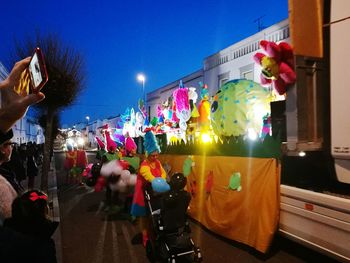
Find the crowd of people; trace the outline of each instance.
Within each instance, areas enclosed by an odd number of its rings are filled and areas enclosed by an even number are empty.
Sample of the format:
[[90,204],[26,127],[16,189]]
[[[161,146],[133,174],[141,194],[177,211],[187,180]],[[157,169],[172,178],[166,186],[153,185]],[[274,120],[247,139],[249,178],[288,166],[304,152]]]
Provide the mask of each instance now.
[[[22,95],[16,94],[15,89],[19,82],[21,75],[27,68],[30,61],[30,56],[16,63],[7,78],[0,83],[0,89],[2,102],[0,110],[0,256],[1,262],[56,262],[56,254],[54,241],[51,237],[57,227],[58,223],[52,221],[48,216],[48,199],[47,194],[39,190],[33,189],[35,178],[38,174],[38,163],[41,159],[40,152],[41,147],[33,143],[28,143],[25,145],[17,145],[11,141],[13,135],[12,126],[25,115],[30,106],[39,102],[45,98],[44,94],[40,92]],[[21,184],[27,177],[28,185],[25,186]]]
[[[35,142],[31,142],[19,144],[11,142],[12,146],[12,151],[10,161],[3,163],[0,167],[0,174],[5,175],[11,173],[12,175],[11,177],[15,179],[21,189],[33,189],[35,184],[35,179],[39,173],[39,168],[42,163],[43,159],[43,144],[36,144]],[[26,181],[28,185],[23,185]],[[15,187],[17,186],[13,185]]]

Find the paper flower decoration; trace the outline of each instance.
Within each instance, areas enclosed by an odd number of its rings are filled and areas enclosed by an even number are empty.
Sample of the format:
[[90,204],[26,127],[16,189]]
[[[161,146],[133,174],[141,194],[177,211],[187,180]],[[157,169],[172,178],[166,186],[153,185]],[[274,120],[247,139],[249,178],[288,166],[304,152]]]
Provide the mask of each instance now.
[[286,91],[286,86],[290,85],[294,83],[296,79],[296,75],[294,69],[294,58],[292,49],[288,43],[282,42],[278,44],[277,43],[264,40],[263,39],[260,43],[261,48],[265,51],[266,54],[258,52],[254,56],[255,61],[262,66],[261,79],[261,85],[268,85],[272,83],[276,92],[280,95],[283,95]]

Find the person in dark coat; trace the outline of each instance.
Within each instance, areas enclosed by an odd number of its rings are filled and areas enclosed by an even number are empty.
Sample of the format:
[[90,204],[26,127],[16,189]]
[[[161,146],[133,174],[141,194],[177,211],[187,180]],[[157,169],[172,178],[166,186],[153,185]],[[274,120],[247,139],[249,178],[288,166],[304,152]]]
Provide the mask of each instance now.
[[3,164],[2,166],[6,169],[15,173],[15,177],[20,186],[23,188],[21,182],[22,181],[26,179],[25,159],[26,158],[22,158],[20,150],[20,146],[17,146],[19,145],[15,143],[13,146],[11,157],[10,161]]
[[[27,250],[27,260],[23,262],[36,262],[55,263],[57,262],[55,244],[52,236],[58,226],[58,222],[51,221],[48,217],[48,198],[46,194],[39,190],[30,190],[15,199],[12,205],[12,217],[5,220],[3,232],[8,235],[13,237],[13,242],[23,246],[23,243],[28,245]],[[5,258],[13,258],[12,251],[8,249],[3,249]]]
[[27,146],[27,167],[28,185],[28,189],[33,189],[34,187],[35,178],[38,174],[38,168],[35,159],[34,154],[35,156],[35,147],[30,141]]
[[4,143],[0,145],[0,175],[1,175],[10,183],[13,188],[17,193],[18,194],[24,191],[24,189],[17,180],[15,172],[13,171],[11,166],[8,165],[8,163],[11,159],[13,146],[15,144],[10,141],[12,140],[9,140]]

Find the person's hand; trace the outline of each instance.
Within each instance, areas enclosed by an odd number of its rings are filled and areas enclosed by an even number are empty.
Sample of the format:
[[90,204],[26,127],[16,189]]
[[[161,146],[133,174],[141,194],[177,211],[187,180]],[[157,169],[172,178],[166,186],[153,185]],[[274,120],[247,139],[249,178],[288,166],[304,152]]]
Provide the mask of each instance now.
[[21,74],[27,67],[30,61],[30,56],[20,61],[15,64],[9,75],[4,81],[0,83],[0,89],[2,97],[2,107],[0,110],[0,132],[6,132],[11,129],[11,128],[15,122],[23,117],[28,109],[29,106],[35,104],[39,102],[45,98],[44,94],[40,92],[35,94],[30,94],[24,97],[20,96],[14,91],[14,87],[18,84]]

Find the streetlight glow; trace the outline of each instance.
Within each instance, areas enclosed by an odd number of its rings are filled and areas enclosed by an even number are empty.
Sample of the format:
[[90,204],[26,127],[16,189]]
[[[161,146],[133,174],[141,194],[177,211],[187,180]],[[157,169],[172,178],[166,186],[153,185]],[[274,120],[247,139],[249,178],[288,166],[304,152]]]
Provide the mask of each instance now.
[[142,82],[143,86],[146,79],[144,74],[140,73],[137,75],[137,80],[140,82]]
[[144,106],[146,103],[145,88],[145,82],[146,78],[144,74],[143,73],[139,73],[137,76],[137,80],[142,83],[143,100]]

